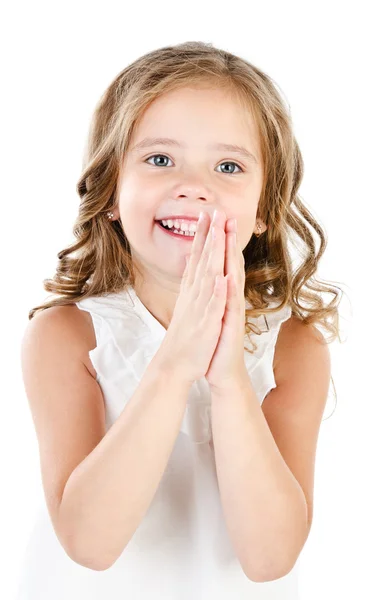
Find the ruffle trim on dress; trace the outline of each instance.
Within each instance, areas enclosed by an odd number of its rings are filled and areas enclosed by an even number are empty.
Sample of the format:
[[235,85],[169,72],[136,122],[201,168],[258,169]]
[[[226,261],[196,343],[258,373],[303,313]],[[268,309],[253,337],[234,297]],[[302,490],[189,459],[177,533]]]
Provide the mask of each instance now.
[[[157,351],[166,333],[165,329],[140,301],[132,288],[119,293],[87,298],[77,303],[78,307],[91,313],[96,335],[97,346],[88,353],[97,374],[97,382],[102,384],[103,392],[107,381],[107,388],[115,386],[123,390],[125,374],[128,379],[132,375],[134,379],[132,386],[134,390],[141,380],[148,365]],[[260,403],[275,384],[272,368],[272,359],[276,340],[281,324],[291,316],[291,308],[287,306],[278,312],[267,316],[268,331],[262,315],[254,320],[263,333],[255,336],[257,348],[252,355],[244,350],[244,361]],[[211,421],[211,398],[209,385],[204,377],[193,383],[190,389],[186,408],[180,430],[190,437],[191,441],[198,444],[208,442],[212,438]],[[251,349],[252,345],[245,335],[244,345]],[[135,328],[135,316],[139,318]]]

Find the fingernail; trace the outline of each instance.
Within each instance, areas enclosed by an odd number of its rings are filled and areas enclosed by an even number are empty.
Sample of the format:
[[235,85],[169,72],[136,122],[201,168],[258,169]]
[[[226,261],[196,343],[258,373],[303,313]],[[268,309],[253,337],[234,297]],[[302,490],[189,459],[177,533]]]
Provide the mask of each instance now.
[[199,214],[198,224],[200,224],[202,222],[204,214],[202,210]]

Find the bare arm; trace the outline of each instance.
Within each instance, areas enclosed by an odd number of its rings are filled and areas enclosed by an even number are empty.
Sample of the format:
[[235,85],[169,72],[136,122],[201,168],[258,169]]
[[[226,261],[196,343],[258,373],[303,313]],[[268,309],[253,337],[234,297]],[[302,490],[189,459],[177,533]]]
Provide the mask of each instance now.
[[190,384],[183,382],[174,369],[168,369],[157,353],[146,370],[138,388],[117,420],[93,450],[72,472],[65,486],[59,512],[60,528],[71,536],[74,559],[81,564],[97,570],[106,569],[116,561],[132,537],[149,507],[159,484],[175,442],[186,406]]
[[212,394],[212,426],[219,488],[223,510],[228,532],[244,572],[250,580],[258,582],[270,581],[286,575],[292,569],[291,565],[300,551],[307,537],[307,510],[306,501],[302,488],[284,460],[274,439],[255,394],[250,378],[247,375],[245,381],[234,381],[232,389],[221,395]]

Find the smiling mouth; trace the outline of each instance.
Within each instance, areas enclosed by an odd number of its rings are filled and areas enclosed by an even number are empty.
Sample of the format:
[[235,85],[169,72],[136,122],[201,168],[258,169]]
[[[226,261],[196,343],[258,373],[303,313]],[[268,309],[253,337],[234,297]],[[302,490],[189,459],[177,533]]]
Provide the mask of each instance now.
[[183,232],[182,230],[172,229],[165,226],[160,221],[156,221],[157,225],[167,234],[173,237],[186,241],[193,241],[193,240],[195,236],[195,232]]

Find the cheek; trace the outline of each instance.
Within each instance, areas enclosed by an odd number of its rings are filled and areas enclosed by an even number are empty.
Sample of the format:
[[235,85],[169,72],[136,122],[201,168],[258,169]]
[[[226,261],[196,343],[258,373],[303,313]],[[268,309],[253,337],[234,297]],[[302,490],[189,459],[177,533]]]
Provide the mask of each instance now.
[[238,228],[237,235],[240,247],[242,252],[246,247],[248,245],[253,234],[256,223],[255,217],[250,219],[247,215],[246,221],[244,218],[238,222]]
[[147,215],[141,216],[138,212],[137,216],[128,214],[128,216],[122,220],[124,231],[130,242],[139,247],[145,245],[151,241],[156,232],[157,223],[156,223],[151,215]]
[[129,214],[131,213],[132,217],[139,219],[144,223],[152,223],[158,213],[160,213],[160,209],[165,203],[165,194],[158,194],[156,187],[146,186],[141,186],[132,190],[131,194],[129,193],[125,199],[126,209]]
[[148,200],[147,197],[140,192],[136,193],[138,194],[123,196],[120,200],[119,209],[124,229],[130,227],[143,232],[152,231],[153,227],[155,224],[154,220],[158,210],[158,204],[153,200]]

